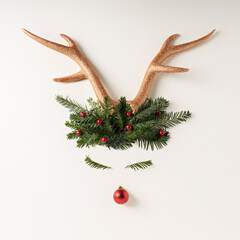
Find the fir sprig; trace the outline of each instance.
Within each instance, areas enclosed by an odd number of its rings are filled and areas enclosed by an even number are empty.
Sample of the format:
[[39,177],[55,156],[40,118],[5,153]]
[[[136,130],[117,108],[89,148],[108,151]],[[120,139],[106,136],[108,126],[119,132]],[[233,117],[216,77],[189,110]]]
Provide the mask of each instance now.
[[126,166],[125,168],[130,168],[134,170],[135,171],[142,169],[145,169],[153,165],[152,161],[150,160],[146,161],[145,161],[132,164]]
[[164,111],[169,105],[169,101],[161,97],[154,100],[150,99],[148,99],[139,107],[134,116],[131,120],[130,123],[141,122],[151,119],[155,119],[156,117],[156,112],[160,111]]
[[172,112],[163,114],[163,115],[160,121],[157,121],[154,125],[155,128],[161,127],[168,128],[174,127],[176,125],[181,123],[185,121],[191,117],[191,113],[188,111],[182,111],[180,112]]
[[111,167],[103,165],[92,160],[91,159],[89,156],[86,156],[85,161],[86,164],[92,168],[99,169],[103,169],[101,170],[107,169],[111,169]]
[[84,109],[81,105],[76,102],[72,100],[67,97],[65,98],[60,95],[57,95],[56,98],[57,102],[61,104],[63,106],[69,109],[69,111],[74,112],[84,111],[87,109]]

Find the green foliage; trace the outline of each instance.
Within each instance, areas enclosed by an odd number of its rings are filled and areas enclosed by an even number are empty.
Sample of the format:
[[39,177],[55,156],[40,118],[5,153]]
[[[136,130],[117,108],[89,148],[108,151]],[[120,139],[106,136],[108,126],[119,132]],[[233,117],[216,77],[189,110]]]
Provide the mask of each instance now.
[[143,121],[155,120],[157,117],[156,112],[161,111],[161,112],[165,110],[169,105],[169,101],[165,100],[165,99],[161,97],[154,100],[150,99],[148,99],[140,106],[136,112],[134,117],[131,119],[130,123],[145,122]]
[[100,169],[104,170],[105,169],[111,169],[111,167],[106,166],[99,163],[95,162],[92,160],[91,159],[89,156],[86,156],[85,160],[86,164],[92,168]]
[[134,170],[134,171],[142,169],[145,169],[153,165],[152,161],[150,159],[149,161],[145,161],[136,163],[129,165],[128,165],[124,168],[130,168]]
[[[67,135],[68,139],[75,139],[77,142],[77,146],[81,148],[85,146],[88,147],[99,145],[104,146],[109,148],[125,150],[133,146],[134,143],[137,143],[139,147],[149,150],[160,149],[167,145],[170,135],[168,129],[187,120],[191,115],[190,111],[173,112],[167,113],[166,110],[169,105],[168,101],[161,97],[154,100],[148,99],[133,113],[130,106],[124,97],[121,97],[118,104],[114,106],[111,103],[110,99],[106,98],[104,99],[104,103],[102,106],[99,102],[95,102],[92,98],[88,99],[89,109],[71,100],[67,97],[57,96],[56,99],[60,104],[69,109],[71,113],[69,121],[66,122],[66,126],[73,130]],[[126,125],[132,125],[132,130],[126,130]],[[82,135],[78,136],[76,133],[77,129],[82,131]],[[100,140],[104,137],[108,138],[105,144]],[[159,134],[159,130],[162,130],[166,133],[162,136]],[[97,124],[98,119],[102,119],[102,124]],[[86,116],[82,118],[81,113],[85,112]],[[127,112],[131,112],[131,116],[127,116]],[[160,111],[160,116],[156,113]]]
[[56,98],[57,102],[58,102],[62,105],[67,108],[72,112],[82,111],[81,112],[85,109],[83,107],[76,102],[72,100],[67,97],[65,98],[60,95],[57,95]]

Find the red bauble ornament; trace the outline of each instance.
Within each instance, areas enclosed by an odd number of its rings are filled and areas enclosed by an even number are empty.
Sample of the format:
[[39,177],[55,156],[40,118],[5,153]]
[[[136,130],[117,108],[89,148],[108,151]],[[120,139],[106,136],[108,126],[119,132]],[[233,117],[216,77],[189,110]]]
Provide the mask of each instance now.
[[165,133],[163,130],[160,130],[159,133],[162,137]]
[[161,115],[161,111],[158,111],[157,114],[159,117]]
[[81,130],[77,130],[76,134],[79,136],[82,135],[82,131]]
[[81,116],[84,117],[86,116],[85,112],[81,112]]
[[97,124],[101,125],[102,124],[102,120],[100,119],[98,119],[97,122]]
[[129,195],[127,191],[120,186],[114,193],[113,196],[114,201],[119,204],[123,204],[127,202],[129,198]]
[[104,137],[100,140],[104,143],[106,143],[107,142],[107,138],[105,137]]
[[132,126],[131,125],[127,125],[126,128],[127,130],[131,130],[132,128]]
[[128,117],[131,116],[131,112],[127,112],[126,114]]

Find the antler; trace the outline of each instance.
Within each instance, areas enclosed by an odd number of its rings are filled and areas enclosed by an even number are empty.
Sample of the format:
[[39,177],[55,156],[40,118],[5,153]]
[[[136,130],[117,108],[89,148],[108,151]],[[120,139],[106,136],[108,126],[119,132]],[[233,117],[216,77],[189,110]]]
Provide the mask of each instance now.
[[166,66],[162,64],[168,57],[177,53],[184,51],[200,44],[207,40],[213,34],[215,30],[214,30],[210,32],[210,33],[203,37],[197,40],[187,43],[173,46],[171,43],[175,38],[179,36],[179,34],[175,34],[169,37],[164,43],[162,47],[150,64],[147,70],[140,88],[136,96],[133,100],[128,102],[131,106],[133,110],[135,110],[143,103],[144,103],[148,96],[148,94],[150,90],[152,82],[154,78],[157,73],[167,73],[186,72],[190,70],[186,68],[181,68],[169,66]]
[[[63,34],[59,34],[68,42],[69,46],[59,44],[49,41],[34,34],[24,29],[23,28],[23,32],[36,41],[42,44],[47,47],[59,52],[69,57],[75,61],[80,67],[81,71],[66,77],[59,78],[55,78],[54,81],[58,82],[67,83],[79,81],[84,79],[88,79],[91,83],[97,97],[100,103],[103,104],[105,97],[108,97],[111,101],[113,105],[117,104],[119,102],[110,98],[101,81],[99,77],[93,67],[87,59],[81,52],[73,40],[69,37]],[[168,57],[177,53],[184,51],[200,44],[207,40],[213,34],[215,30],[214,30],[207,35],[197,40],[187,43],[173,46],[171,43],[179,34],[175,34],[169,37],[164,43],[162,47],[150,64],[147,70],[140,88],[136,96],[132,101],[128,101],[133,111],[134,111],[147,99],[151,86],[152,82],[154,78],[157,73],[169,73],[184,72],[189,71],[189,69],[169,66],[166,66],[162,64]]]
[[116,104],[118,102],[110,98],[101,81],[99,77],[93,67],[87,59],[81,52],[73,40],[69,37],[63,34],[59,35],[66,40],[68,42],[69,46],[67,46],[56,43],[50,41],[40,37],[24,29],[23,28],[23,32],[36,41],[40,43],[49,48],[59,52],[71,58],[72,59],[80,66],[81,70],[78,72],[69,76],[64,77],[60,78],[56,78],[52,79],[56,82],[67,83],[73,82],[80,81],[84,79],[88,79],[89,80],[100,103],[103,104],[104,102],[104,98],[107,97],[111,100],[112,104]]

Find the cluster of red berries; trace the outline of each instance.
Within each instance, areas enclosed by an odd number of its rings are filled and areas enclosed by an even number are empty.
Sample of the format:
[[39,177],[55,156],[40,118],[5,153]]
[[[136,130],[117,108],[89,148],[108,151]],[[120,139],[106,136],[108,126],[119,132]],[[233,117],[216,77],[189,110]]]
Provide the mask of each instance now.
[[[107,139],[108,138],[105,137],[101,138],[101,141],[104,143],[108,142],[107,141]],[[76,134],[79,136],[83,135],[82,134],[82,131],[81,130],[77,130]],[[128,131],[132,129],[132,126],[130,125],[126,125],[126,130],[128,130]],[[159,134],[162,136],[166,133],[162,130],[159,130]],[[100,119],[98,119],[97,122],[97,124],[101,125],[103,121]],[[86,116],[85,112],[82,112],[80,115],[83,117],[85,117]],[[126,114],[128,117],[131,116],[131,112],[127,112]],[[159,110],[157,113],[158,117],[159,115],[160,117],[161,113]]]

